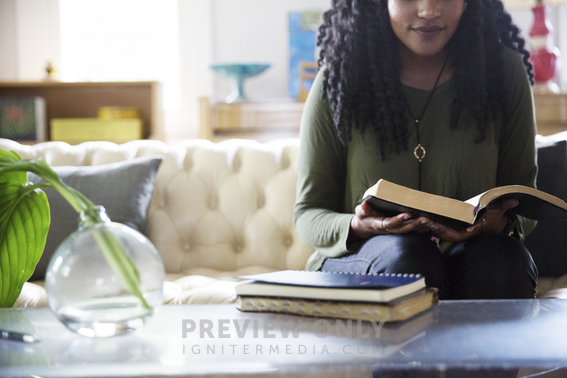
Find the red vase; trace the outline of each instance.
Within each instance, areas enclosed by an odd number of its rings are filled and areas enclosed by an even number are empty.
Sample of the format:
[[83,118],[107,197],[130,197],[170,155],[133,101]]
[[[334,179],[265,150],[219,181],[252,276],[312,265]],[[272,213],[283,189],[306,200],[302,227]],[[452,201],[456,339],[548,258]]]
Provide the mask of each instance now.
[[556,65],[557,55],[553,50],[553,48],[545,48],[532,51],[531,56],[531,60],[534,66],[534,78],[536,83],[545,83],[551,80],[555,77],[556,73]]
[[559,50],[550,43],[551,27],[546,18],[546,12],[547,6],[540,5],[532,8],[534,16],[534,22],[530,31],[530,36],[532,45],[531,58],[534,68],[534,77],[536,84],[544,84],[553,79],[556,74],[556,68],[557,58],[559,54]]

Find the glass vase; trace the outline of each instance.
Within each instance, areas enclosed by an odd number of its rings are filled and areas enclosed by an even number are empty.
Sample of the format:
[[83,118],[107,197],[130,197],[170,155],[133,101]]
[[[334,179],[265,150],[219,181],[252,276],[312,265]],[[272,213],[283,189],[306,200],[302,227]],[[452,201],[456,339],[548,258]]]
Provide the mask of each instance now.
[[[106,337],[128,333],[142,326],[161,303],[164,278],[164,270],[162,261],[155,247],[145,236],[129,227],[109,220],[105,213],[104,208],[100,207],[97,216],[93,217],[81,212],[79,219],[79,228],[60,245],[51,259],[46,274],[46,289],[50,308],[60,321],[70,329],[82,335],[90,337]],[[109,233],[118,240],[138,271],[140,279],[139,289],[146,303],[128,291],[121,277],[113,267],[101,249],[100,236],[111,237]]]

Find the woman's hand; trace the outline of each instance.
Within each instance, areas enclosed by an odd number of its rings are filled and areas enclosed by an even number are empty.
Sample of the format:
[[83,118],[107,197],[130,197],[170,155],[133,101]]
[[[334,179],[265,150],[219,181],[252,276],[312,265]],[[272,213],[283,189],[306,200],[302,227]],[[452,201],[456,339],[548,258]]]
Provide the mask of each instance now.
[[356,207],[355,214],[351,221],[351,225],[348,240],[351,242],[369,238],[376,235],[397,234],[403,234],[411,232],[430,232],[428,225],[432,222],[427,218],[421,217],[413,220],[411,213],[402,213],[392,217],[385,217],[374,210],[367,202],[364,202]]
[[518,200],[514,199],[505,199],[495,203],[489,207],[483,217],[474,225],[462,231],[456,231],[452,229],[435,222],[430,222],[426,225],[430,230],[433,236],[437,237],[442,241],[446,241],[454,243],[462,241],[479,234],[492,233],[501,233],[507,224],[507,218],[506,211],[518,205]]

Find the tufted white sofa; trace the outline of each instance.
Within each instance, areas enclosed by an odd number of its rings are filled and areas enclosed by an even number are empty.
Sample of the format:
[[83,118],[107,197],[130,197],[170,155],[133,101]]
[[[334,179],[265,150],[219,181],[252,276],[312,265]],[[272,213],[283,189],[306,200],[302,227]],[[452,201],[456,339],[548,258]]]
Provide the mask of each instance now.
[[[295,165],[299,141],[295,138],[267,143],[233,139],[216,144],[206,140],[189,140],[169,145],[159,141],[147,140],[135,141],[120,145],[106,142],[89,142],[74,146],[59,142],[47,142],[31,146],[19,144],[10,140],[0,139],[0,148],[16,151],[23,158],[41,157],[52,166],[76,166],[99,165],[146,156],[161,155],[165,157],[159,169],[155,187],[149,210],[149,227],[147,235],[161,254],[166,271],[163,304],[224,303],[236,301],[234,276],[289,269],[303,269],[312,250],[299,239],[293,224],[293,207],[295,199]],[[27,282],[15,306],[48,306],[42,282]]]
[[[163,304],[187,304],[228,303],[236,301],[234,276],[289,269],[302,269],[313,250],[301,241],[293,225],[293,209],[295,198],[295,168],[299,139],[286,139],[263,143],[247,140],[227,140],[216,144],[206,140],[189,140],[171,144],[150,140],[134,141],[119,145],[106,142],[89,142],[74,146],[59,142],[49,142],[28,146],[0,138],[0,148],[15,151],[24,158],[42,157],[51,166],[76,166],[99,165],[147,156],[163,155],[164,159],[160,167],[149,211],[149,229],[147,235],[161,254],[166,271]],[[27,282],[15,306],[48,306],[43,282]],[[556,278],[539,278],[537,297],[567,298],[567,275]]]

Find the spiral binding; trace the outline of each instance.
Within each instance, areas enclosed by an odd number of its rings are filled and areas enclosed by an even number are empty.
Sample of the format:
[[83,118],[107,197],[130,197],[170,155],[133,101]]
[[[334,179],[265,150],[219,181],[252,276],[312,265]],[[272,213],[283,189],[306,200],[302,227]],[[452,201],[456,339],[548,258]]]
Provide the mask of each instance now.
[[290,271],[301,272],[308,272],[327,273],[340,274],[361,275],[386,276],[387,277],[414,277],[419,278],[423,276],[421,274],[395,273],[364,273],[354,272],[322,271],[314,271],[296,270],[292,270]]

